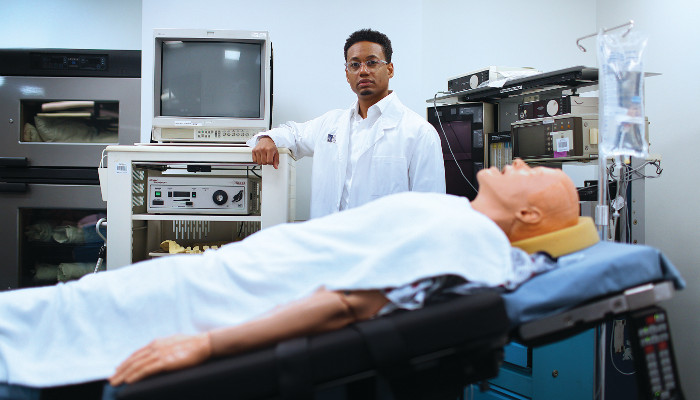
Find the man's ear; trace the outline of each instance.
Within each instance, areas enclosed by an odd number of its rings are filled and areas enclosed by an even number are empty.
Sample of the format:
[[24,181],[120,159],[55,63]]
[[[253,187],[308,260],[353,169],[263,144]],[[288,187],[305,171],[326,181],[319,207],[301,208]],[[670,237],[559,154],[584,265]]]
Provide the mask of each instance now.
[[515,218],[519,221],[525,224],[537,224],[543,219],[543,214],[541,210],[536,207],[530,206],[519,209],[516,213]]
[[389,78],[393,78],[394,74],[394,67],[393,63],[389,63],[388,65],[387,63],[388,74]]

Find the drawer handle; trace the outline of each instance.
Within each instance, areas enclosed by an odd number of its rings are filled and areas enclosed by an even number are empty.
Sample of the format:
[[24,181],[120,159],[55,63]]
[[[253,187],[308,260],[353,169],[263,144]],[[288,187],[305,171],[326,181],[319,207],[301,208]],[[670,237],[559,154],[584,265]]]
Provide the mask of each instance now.
[[25,157],[0,157],[0,166],[13,167],[24,167],[28,166],[28,159]]
[[24,183],[0,183],[0,192],[7,193],[24,193],[28,192],[28,184]]

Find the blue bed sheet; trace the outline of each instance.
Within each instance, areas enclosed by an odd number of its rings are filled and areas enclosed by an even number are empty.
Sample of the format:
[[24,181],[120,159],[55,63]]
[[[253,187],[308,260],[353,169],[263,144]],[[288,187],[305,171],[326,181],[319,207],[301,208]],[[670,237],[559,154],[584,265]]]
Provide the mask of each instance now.
[[600,242],[590,247],[558,259],[559,267],[535,277],[524,283],[517,290],[503,294],[508,315],[513,327],[534,320],[565,311],[588,301],[607,295],[621,292],[629,288],[648,283],[664,280],[672,280],[677,290],[685,287],[685,282],[671,262],[658,250],[649,246],[607,242]]

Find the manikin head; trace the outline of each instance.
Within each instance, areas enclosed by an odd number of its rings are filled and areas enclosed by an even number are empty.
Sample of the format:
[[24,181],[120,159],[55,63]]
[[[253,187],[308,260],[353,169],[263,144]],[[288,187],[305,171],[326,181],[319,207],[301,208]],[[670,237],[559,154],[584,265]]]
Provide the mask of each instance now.
[[479,193],[472,203],[474,209],[486,215],[498,224],[512,242],[518,241],[575,225],[578,221],[579,211],[579,200],[576,188],[570,178],[561,170],[542,167],[531,168],[520,159],[516,159],[512,165],[506,166],[502,172],[494,167],[480,171],[477,176],[479,184]]

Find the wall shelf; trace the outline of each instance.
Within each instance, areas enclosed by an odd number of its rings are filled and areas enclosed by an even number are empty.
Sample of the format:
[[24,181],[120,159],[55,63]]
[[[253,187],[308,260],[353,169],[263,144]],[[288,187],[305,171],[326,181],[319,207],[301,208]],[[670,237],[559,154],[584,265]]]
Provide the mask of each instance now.
[[598,69],[582,66],[576,66],[512,80],[501,87],[482,87],[438,96],[434,99],[425,100],[430,104],[434,101],[449,102],[494,102],[514,96],[524,95],[545,90],[549,90],[559,87],[569,89],[573,89],[597,84],[598,78]]
[[199,215],[191,214],[136,214],[132,216],[132,220],[153,221],[172,221],[176,220],[199,221],[230,221],[234,222],[238,221],[247,222],[258,222],[262,221],[262,217],[253,215],[220,215],[198,214]]

